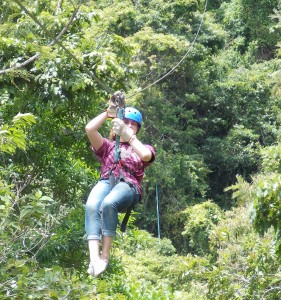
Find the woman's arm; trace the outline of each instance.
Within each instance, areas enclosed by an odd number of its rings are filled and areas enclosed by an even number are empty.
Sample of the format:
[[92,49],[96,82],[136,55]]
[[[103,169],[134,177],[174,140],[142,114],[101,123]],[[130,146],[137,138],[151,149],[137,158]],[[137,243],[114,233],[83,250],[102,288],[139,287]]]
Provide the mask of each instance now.
[[106,120],[108,116],[106,111],[104,112],[97,116],[88,123],[85,128],[86,132],[91,144],[95,150],[97,150],[102,146],[103,142],[103,138],[99,132],[97,131]]
[[153,155],[151,151],[140,141],[137,139],[136,135],[134,135],[130,138],[129,142],[132,147],[136,153],[140,158],[143,161],[147,162],[151,161]]
[[112,120],[112,126],[113,132],[121,137],[121,141],[124,141],[129,143],[132,147],[141,160],[145,162],[149,162],[153,158],[153,154],[142,142],[138,140],[136,136],[137,130],[137,125],[126,125],[123,120],[116,118]]

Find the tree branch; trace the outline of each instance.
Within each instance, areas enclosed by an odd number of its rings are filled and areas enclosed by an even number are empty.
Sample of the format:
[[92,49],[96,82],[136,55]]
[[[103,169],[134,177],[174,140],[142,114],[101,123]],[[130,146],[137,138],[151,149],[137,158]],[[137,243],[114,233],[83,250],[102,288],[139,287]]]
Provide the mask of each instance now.
[[61,9],[63,1],[64,0],[59,0],[57,4],[56,10],[56,14],[58,14]]
[[[57,41],[61,39],[62,37],[68,29],[74,20],[76,16],[81,4],[80,3],[74,11],[70,19],[66,25],[63,29],[48,45],[48,46],[52,46],[55,45]],[[15,65],[11,67],[6,69],[0,70],[0,75],[4,74],[11,71],[24,67],[29,64],[33,62],[39,57],[40,53],[38,53],[36,54],[20,64],[15,64]]]

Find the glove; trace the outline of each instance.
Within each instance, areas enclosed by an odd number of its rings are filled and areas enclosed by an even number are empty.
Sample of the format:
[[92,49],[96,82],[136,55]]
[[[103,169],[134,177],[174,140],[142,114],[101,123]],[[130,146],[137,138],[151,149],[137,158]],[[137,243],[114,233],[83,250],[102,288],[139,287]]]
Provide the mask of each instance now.
[[122,91],[116,91],[111,97],[108,104],[108,108],[106,109],[108,117],[111,118],[116,118],[117,114],[117,108],[118,104],[120,106],[124,105],[124,95]]
[[113,132],[117,135],[121,136],[124,141],[127,142],[128,142],[135,133],[134,132],[131,128],[124,123],[124,121],[118,118],[116,118],[112,120],[112,126]]
[[106,109],[108,117],[111,118],[116,118],[117,114],[117,106],[114,99],[112,99],[113,97],[113,95],[109,101],[108,108]]

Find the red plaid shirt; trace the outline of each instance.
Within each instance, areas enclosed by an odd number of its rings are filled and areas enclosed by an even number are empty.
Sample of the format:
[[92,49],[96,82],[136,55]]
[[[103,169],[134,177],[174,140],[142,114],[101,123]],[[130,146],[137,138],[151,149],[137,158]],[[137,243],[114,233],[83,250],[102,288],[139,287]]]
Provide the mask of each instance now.
[[119,143],[120,151],[120,156],[121,158],[119,164],[114,164],[115,141],[111,141],[103,137],[103,145],[96,151],[92,146],[91,148],[98,158],[102,165],[101,170],[101,178],[104,179],[108,178],[110,170],[112,167],[112,172],[116,178],[122,173],[125,181],[134,184],[138,190],[141,196],[142,192],[142,189],[140,184],[144,175],[144,169],[150,165],[154,161],[155,157],[155,149],[149,145],[145,145],[152,153],[152,158],[150,162],[145,162],[141,160],[130,145],[129,143]]

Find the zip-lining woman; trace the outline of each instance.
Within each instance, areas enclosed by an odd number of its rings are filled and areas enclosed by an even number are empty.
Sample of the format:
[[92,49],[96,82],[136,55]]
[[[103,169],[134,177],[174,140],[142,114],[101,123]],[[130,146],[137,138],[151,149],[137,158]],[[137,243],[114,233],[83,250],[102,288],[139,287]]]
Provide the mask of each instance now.
[[[90,193],[86,204],[85,223],[86,235],[88,242],[90,261],[88,273],[97,277],[106,270],[109,262],[111,245],[113,240],[116,235],[116,230],[118,222],[118,212],[124,212],[132,207],[140,201],[142,194],[141,182],[144,175],[144,169],[150,165],[155,159],[155,150],[152,146],[143,144],[137,137],[142,124],[142,114],[136,109],[132,107],[125,107],[123,119],[117,118],[118,110],[118,103],[117,99],[121,96],[121,92],[119,91],[114,93],[109,101],[109,105],[106,111],[97,116],[87,124],[85,129],[91,144],[91,148],[101,163],[101,177]],[[98,130],[108,118],[112,118],[112,126],[109,139],[102,137]],[[116,137],[120,136],[119,151],[119,159],[116,161]],[[100,245],[102,242],[102,250],[100,253]]]

